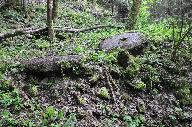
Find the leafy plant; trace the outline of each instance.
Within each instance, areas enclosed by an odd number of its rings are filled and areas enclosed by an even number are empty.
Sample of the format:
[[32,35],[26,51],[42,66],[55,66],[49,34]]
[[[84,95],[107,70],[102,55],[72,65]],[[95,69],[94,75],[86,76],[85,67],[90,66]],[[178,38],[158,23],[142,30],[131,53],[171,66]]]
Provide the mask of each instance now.
[[49,42],[43,39],[37,39],[39,40],[35,40],[35,42],[36,46],[40,49],[49,48],[51,46]]
[[72,113],[65,123],[64,122],[64,127],[74,127],[76,125],[74,124],[76,121],[76,115]]
[[147,1],[149,0],[143,0],[143,1],[140,11],[140,15],[137,21],[137,26],[136,28],[140,31],[146,34],[150,40],[156,40],[154,41],[159,42],[171,37],[172,30],[170,29],[169,28],[169,22],[167,20],[163,20],[155,21],[150,20],[150,9],[149,11],[150,6],[148,5],[158,2],[158,0],[153,0]]
[[87,99],[84,97],[78,97],[78,100],[79,104],[84,105],[85,104]]
[[98,94],[101,98],[108,99],[110,98],[109,93],[106,87],[102,87],[102,89],[101,87],[98,93]]
[[129,59],[130,61],[129,60],[129,65],[126,69],[125,72],[125,76],[127,76],[131,78],[132,78],[136,77],[139,73],[141,68],[142,62],[140,58],[138,57],[131,56]]
[[145,120],[144,116],[142,116],[142,115],[134,118],[130,116],[126,115],[127,116],[124,116],[123,120],[125,121],[128,127],[138,127],[143,126],[143,124]]
[[22,104],[21,101],[22,103],[21,97],[20,99],[19,93],[17,89],[14,89],[12,92],[0,93],[0,103],[1,103],[3,107],[7,107],[12,106],[14,110],[19,110],[21,108]]
[[135,88],[133,89],[140,90],[145,90],[146,88],[146,84],[140,80],[136,80],[132,82],[133,84],[131,85]]

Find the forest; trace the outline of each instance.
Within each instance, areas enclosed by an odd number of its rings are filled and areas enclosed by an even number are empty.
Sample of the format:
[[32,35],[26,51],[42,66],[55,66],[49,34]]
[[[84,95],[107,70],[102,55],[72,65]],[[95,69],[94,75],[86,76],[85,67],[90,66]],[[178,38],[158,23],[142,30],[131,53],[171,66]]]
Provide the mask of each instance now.
[[192,0],[0,0],[0,127],[192,127]]

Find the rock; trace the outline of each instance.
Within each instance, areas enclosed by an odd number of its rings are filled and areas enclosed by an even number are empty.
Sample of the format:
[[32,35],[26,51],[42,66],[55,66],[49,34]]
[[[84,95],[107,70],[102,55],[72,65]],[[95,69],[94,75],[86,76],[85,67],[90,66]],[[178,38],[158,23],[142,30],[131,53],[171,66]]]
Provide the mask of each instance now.
[[27,71],[34,72],[59,72],[61,71],[61,67],[60,63],[64,61],[67,62],[71,62],[78,63],[80,61],[81,57],[76,55],[69,55],[67,56],[50,56],[39,58],[33,58],[28,60],[24,60],[20,61],[21,65],[25,67],[23,68]]
[[[115,49],[119,48],[122,49],[129,50],[133,53],[131,54],[137,54],[138,52],[142,52],[139,50],[142,50],[147,43],[146,39],[143,35],[142,33],[136,32],[127,32],[129,33],[125,33],[113,36],[109,38],[108,38],[101,42],[100,47],[102,50],[107,51],[107,52],[112,50]],[[136,52],[135,50],[136,48]]]

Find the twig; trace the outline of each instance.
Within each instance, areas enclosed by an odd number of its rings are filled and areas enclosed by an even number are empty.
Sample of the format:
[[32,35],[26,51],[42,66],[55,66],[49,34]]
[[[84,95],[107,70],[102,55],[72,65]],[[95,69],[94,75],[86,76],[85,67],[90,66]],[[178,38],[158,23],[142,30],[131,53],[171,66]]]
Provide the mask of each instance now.
[[113,89],[113,86],[111,86],[115,84],[111,83],[109,75],[107,71],[107,67],[105,66],[103,68],[105,78],[106,76],[107,83],[111,93],[112,97],[112,102],[116,104],[116,98],[115,93]]

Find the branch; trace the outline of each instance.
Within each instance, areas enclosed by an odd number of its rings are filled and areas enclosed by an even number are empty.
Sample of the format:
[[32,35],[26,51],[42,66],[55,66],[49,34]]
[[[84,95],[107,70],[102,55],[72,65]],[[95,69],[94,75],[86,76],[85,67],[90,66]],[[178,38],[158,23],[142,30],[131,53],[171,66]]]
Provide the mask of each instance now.
[[106,77],[108,87],[111,93],[112,97],[113,98],[111,98],[113,103],[116,105],[116,97],[114,89],[113,91],[113,86],[111,85],[113,85],[110,80],[109,75],[107,71],[107,67],[105,65],[103,68],[104,74],[105,79]]
[[[9,38],[17,36],[19,36],[27,34],[38,34],[47,33],[48,28],[46,27],[44,28],[31,28],[17,29],[10,32],[4,33],[5,34],[0,34],[0,42],[1,42],[6,39]],[[64,28],[60,26],[55,26],[54,28],[55,32],[68,32],[75,33],[84,32],[97,29],[102,28],[108,28],[106,27],[115,28],[123,28],[122,26],[118,26],[106,25],[100,25],[96,26],[88,28],[79,29],[64,27]]]
[[181,39],[180,42],[181,43],[186,37],[190,32],[192,30],[192,26],[190,26]]
[[76,33],[89,31],[97,29],[110,27],[111,28],[124,28],[122,26],[118,26],[106,25],[100,25],[96,26],[88,28],[77,29],[73,28],[63,28],[58,26],[54,27],[55,31],[58,32],[67,32]]
[[47,28],[27,28],[23,29],[18,29],[2,34],[0,34],[0,43],[2,40],[6,40],[5,39],[17,36],[19,36],[27,34],[32,34],[39,33],[45,31],[47,31]]

